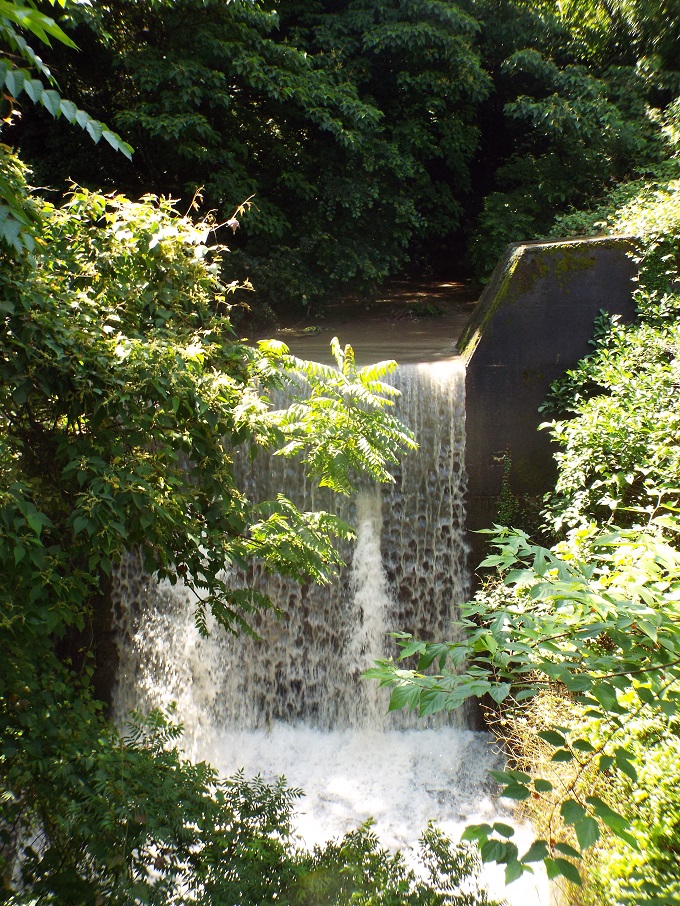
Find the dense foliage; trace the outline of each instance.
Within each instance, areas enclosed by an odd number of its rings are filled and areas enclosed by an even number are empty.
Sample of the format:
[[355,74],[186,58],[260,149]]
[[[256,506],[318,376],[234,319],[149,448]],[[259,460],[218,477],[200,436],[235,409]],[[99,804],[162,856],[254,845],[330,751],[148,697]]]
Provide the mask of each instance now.
[[[118,1],[72,8],[73,35],[90,53],[65,59],[69,90],[77,100],[105,113],[135,144],[134,166],[122,166],[120,161],[91,163],[67,136],[53,136],[60,146],[47,158],[42,151],[36,166],[57,166],[65,176],[102,180],[105,165],[122,183],[190,199],[198,186],[222,219],[244,198],[255,197],[243,227],[245,263],[256,276],[258,291],[274,301],[306,301],[350,280],[378,280],[404,266],[413,240],[447,236],[460,222],[470,160],[476,146],[475,107],[488,91],[488,81],[471,49],[477,26],[472,18],[444,0],[352,4],[337,14],[332,5],[283,2],[271,11],[258,3],[186,0],[171,3]],[[23,142],[30,153],[32,124],[25,122]]]
[[[506,14],[490,15],[489,44],[497,94],[491,97],[496,106],[487,128],[504,135],[496,152],[490,150],[485,179],[479,186],[485,196],[470,250],[478,269],[483,271],[492,268],[507,242],[540,237],[549,232],[557,214],[571,207],[584,208],[607,196],[613,188],[664,160],[672,151],[673,141],[663,123],[680,90],[678,55],[660,36],[667,31],[660,4],[641,2],[591,2],[502,5]],[[662,44],[668,52],[661,56],[656,46]]]
[[[233,479],[234,456],[279,455],[300,457],[317,482],[348,494],[359,470],[386,481],[395,456],[414,441],[390,415],[389,367],[356,369],[351,349],[334,344],[337,370],[298,361],[276,342],[254,349],[238,342],[231,325],[251,275],[257,277],[258,305],[309,304],[348,284],[374,282],[407,266],[460,265],[462,247],[479,275],[488,272],[505,243],[557,231],[626,231],[639,238],[638,324],[599,323],[593,353],[554,388],[547,405],[560,468],[556,491],[546,502],[546,526],[557,535],[552,550],[533,544],[525,533],[496,528],[488,585],[464,611],[465,641],[429,644],[400,635],[403,662],[382,662],[372,674],[392,688],[391,707],[415,707],[425,715],[479,696],[496,703],[511,727],[539,712],[548,690],[563,700],[559,717],[541,721],[542,764],[515,747],[516,766],[497,774],[506,795],[539,808],[539,839],[523,854],[502,822],[468,829],[484,860],[504,863],[509,881],[543,861],[550,875],[578,883],[584,865],[591,883],[579,902],[665,904],[678,901],[679,810],[675,769],[680,688],[677,407],[679,197],[677,166],[680,20],[670,0],[456,0],[230,0],[114,0],[103,2],[0,0],[0,74],[3,137],[24,151],[41,183],[80,181],[63,206],[26,190],[24,164],[4,145],[0,151],[0,529],[3,658],[0,662],[0,859],[4,902],[404,903],[467,906],[488,901],[472,882],[473,858],[430,829],[423,842],[428,884],[380,848],[367,827],[310,854],[296,851],[289,830],[296,791],[238,777],[220,781],[208,766],[186,763],[175,746],[180,731],[160,715],[136,716],[124,733],[108,724],[98,682],[111,571],[126,548],[137,547],[148,570],[195,590],[201,628],[210,612],[231,630],[248,631],[248,615],[271,601],[227,586],[222,567],[259,557],[269,569],[327,582],[337,561],[331,540],[351,530],[328,513],[301,513],[290,499],[249,500]],[[190,209],[201,193],[216,216],[195,224],[160,196],[172,194]],[[238,232],[227,270],[216,236],[219,221],[237,228]],[[285,384],[294,396],[288,409],[275,411],[268,396]],[[100,186],[154,193],[135,203]],[[73,124],[109,146],[93,151]]]
[[[507,241],[531,238],[549,232],[557,212],[593,203],[615,185],[665,158],[670,140],[663,120],[678,94],[680,64],[663,5],[643,0],[569,3],[481,0],[332,0],[262,2],[247,0],[115,0],[85,4],[64,1],[59,23],[85,52],[77,54],[60,44],[47,54],[70,100],[57,129],[45,130],[48,93],[40,96],[45,112],[19,102],[23,118],[7,137],[21,147],[42,183],[71,179],[88,186],[108,185],[171,195],[189,204],[197,188],[222,222],[247,198],[254,200],[231,255],[256,286],[255,307],[311,304],[336,290],[375,282],[406,267],[490,271]],[[75,104],[115,126],[137,150],[132,160],[85,146],[63,120],[81,117]],[[116,144],[111,128],[88,124],[86,128]]]

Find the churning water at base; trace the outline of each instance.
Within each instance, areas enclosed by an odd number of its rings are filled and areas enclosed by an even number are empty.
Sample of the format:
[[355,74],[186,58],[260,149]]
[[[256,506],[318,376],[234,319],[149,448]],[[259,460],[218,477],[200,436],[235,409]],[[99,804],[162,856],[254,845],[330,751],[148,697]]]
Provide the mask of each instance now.
[[[115,584],[120,630],[120,668],[115,707],[121,720],[131,708],[167,707],[174,701],[185,728],[185,749],[191,758],[209,760],[223,775],[244,768],[246,775],[285,776],[291,786],[304,789],[296,828],[307,846],[339,836],[371,817],[383,845],[409,850],[431,819],[456,840],[465,824],[494,817],[499,809],[486,792],[486,773],[496,759],[486,734],[470,731],[465,712],[423,722],[404,714],[386,715],[388,694],[360,677],[375,659],[396,652],[388,632],[401,629],[425,639],[450,639],[457,605],[468,592],[464,532],[464,372],[459,359],[399,368],[393,381],[401,391],[397,414],[413,431],[421,449],[403,459],[392,486],[366,486],[348,501],[313,488],[298,467],[284,460],[270,458],[243,468],[242,485],[253,499],[270,499],[282,491],[304,509],[331,509],[356,527],[356,541],[342,552],[347,565],[336,582],[322,588],[266,576],[257,564],[245,575],[231,575],[235,585],[254,585],[267,593],[285,613],[279,621],[270,613],[259,615],[253,624],[263,641],[231,637],[216,626],[207,640],[195,628],[191,595],[181,586],[158,585],[144,576],[132,555],[121,567]],[[510,899],[526,906],[541,902],[527,884],[509,889]]]

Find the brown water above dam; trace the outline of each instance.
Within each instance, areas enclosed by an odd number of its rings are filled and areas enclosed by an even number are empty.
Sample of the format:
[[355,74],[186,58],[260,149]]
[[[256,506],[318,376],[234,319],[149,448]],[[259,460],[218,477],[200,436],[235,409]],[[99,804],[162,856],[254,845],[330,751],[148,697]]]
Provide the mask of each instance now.
[[390,281],[377,296],[370,299],[353,298],[328,306],[322,313],[284,326],[274,336],[287,344],[294,355],[310,360],[331,363],[330,342],[336,335],[343,346],[348,343],[354,348],[357,363],[361,366],[387,359],[394,359],[401,364],[439,361],[457,356],[456,344],[471,316],[477,302],[477,293],[467,284],[460,282],[442,282],[413,279]]

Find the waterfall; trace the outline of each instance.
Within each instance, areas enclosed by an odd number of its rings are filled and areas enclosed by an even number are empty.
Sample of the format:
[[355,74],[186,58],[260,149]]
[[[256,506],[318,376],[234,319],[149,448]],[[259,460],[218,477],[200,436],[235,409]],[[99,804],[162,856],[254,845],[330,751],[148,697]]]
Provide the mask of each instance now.
[[262,728],[279,721],[328,729],[404,726],[407,716],[386,717],[384,694],[360,677],[373,660],[390,652],[388,632],[399,628],[429,639],[450,637],[456,604],[466,595],[464,520],[464,378],[458,359],[433,365],[404,366],[397,371],[395,383],[402,393],[397,403],[399,416],[414,432],[421,448],[403,459],[392,486],[366,486],[349,500],[311,486],[298,464],[277,457],[243,464],[241,478],[249,495],[271,498],[282,490],[305,509],[332,508],[357,528],[356,542],[342,551],[346,565],[338,580],[323,588],[265,575],[257,563],[246,574],[230,576],[235,585],[253,584],[268,593],[285,613],[279,620],[270,612],[256,616],[253,625],[262,641],[243,636],[235,638],[214,628],[210,640],[201,639],[193,625],[191,595],[182,586],[158,585],[143,578],[132,556],[117,574],[115,597],[123,631],[117,706],[122,713],[132,705],[150,707],[176,701],[190,739],[217,727]]
[[[346,566],[335,583],[320,588],[265,575],[256,563],[247,574],[229,576],[236,585],[251,584],[266,591],[284,612],[278,621],[271,612],[258,615],[253,624],[262,641],[242,636],[234,638],[215,626],[209,638],[201,638],[194,625],[191,594],[181,586],[158,585],[144,576],[132,556],[117,573],[115,592],[120,634],[120,671],[115,705],[120,718],[132,707],[147,708],[175,703],[185,728],[185,746],[191,757],[208,759],[224,774],[243,768],[247,775],[283,776],[306,793],[298,818],[298,831],[308,845],[339,835],[372,817],[382,844],[409,849],[431,819],[456,839],[465,823],[492,818],[496,809],[486,792],[486,774],[494,759],[487,735],[467,729],[464,712],[419,722],[406,714],[386,715],[387,693],[360,677],[374,659],[396,652],[388,631],[405,630],[425,639],[451,639],[458,605],[468,594],[464,513],[464,370],[460,360],[399,367],[393,383],[401,390],[397,415],[414,431],[420,450],[403,458],[391,486],[367,485],[347,501],[311,486],[298,466],[278,457],[242,466],[245,491],[262,500],[283,491],[304,509],[332,509],[356,528],[356,540],[343,551]],[[522,904],[538,902],[524,891]]]

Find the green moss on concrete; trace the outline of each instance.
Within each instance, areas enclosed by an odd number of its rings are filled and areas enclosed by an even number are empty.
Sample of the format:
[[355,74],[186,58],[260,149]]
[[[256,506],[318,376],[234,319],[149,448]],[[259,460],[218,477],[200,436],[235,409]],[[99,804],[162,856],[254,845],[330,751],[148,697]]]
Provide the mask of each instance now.
[[580,239],[542,243],[529,243],[510,246],[497,267],[458,343],[458,351],[466,362],[470,360],[489,321],[499,308],[513,304],[531,292],[539,281],[554,277],[561,292],[569,292],[571,277],[575,271],[583,271],[592,268],[596,262],[596,251],[608,248],[620,248],[622,243],[628,241],[620,237],[602,237],[604,238]]
[[467,362],[470,359],[486,326],[493,315],[507,295],[520,262],[524,246],[510,246],[497,266],[458,342],[458,350]]

